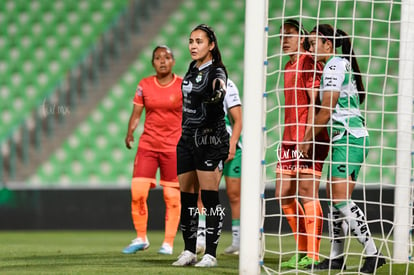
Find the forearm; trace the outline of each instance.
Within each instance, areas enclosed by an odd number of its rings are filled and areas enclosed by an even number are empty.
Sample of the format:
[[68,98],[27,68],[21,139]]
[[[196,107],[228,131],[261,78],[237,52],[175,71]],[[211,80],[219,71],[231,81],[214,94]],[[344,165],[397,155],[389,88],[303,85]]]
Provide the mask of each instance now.
[[314,126],[315,110],[314,105],[310,104],[312,105],[308,108],[308,115],[305,129],[305,133],[309,131]]
[[127,135],[132,135],[138,126],[139,124],[141,115],[143,110],[143,106],[139,105],[134,105],[134,107],[129,120],[128,125],[127,131]]
[[138,126],[139,122],[139,117],[133,116],[131,116],[129,121],[127,131],[127,135],[132,135]]
[[338,101],[339,95],[339,91],[325,91],[321,104],[321,107],[316,115],[312,124],[313,126],[306,129],[305,134],[303,141],[310,141],[314,140],[317,135],[326,127],[331,117],[331,115]]
[[316,98],[318,95],[318,91],[314,89],[312,89],[308,91],[308,95],[310,100],[308,109],[307,122],[305,129],[305,132],[304,141],[308,141],[311,136],[312,132],[313,134],[314,128],[313,130],[315,115],[315,104]]
[[313,122],[313,126],[307,127],[305,131],[305,135],[303,141],[312,141],[326,126],[330,119],[331,114],[331,110],[324,108],[326,109],[321,109],[315,117]]
[[230,139],[230,143],[233,144],[237,144],[240,138],[241,133],[242,129],[241,123],[237,124],[234,124],[232,128],[232,134]]
[[232,134],[230,138],[230,146],[234,146],[234,148],[235,148],[240,138],[242,130],[242,115],[241,106],[236,106],[229,109],[229,120],[231,121],[232,127]]

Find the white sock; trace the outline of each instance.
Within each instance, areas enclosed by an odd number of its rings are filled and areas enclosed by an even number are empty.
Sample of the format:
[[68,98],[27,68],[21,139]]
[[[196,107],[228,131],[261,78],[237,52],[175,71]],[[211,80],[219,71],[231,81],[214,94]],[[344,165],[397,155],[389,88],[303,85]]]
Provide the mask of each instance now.
[[206,219],[205,215],[200,214],[199,217],[199,221],[197,233],[197,246],[201,246],[205,247],[206,229]]
[[232,245],[236,247],[240,247],[240,226],[238,225],[232,225]]
[[351,201],[342,202],[335,205],[335,209],[336,207],[346,219],[350,230],[350,233],[357,237],[357,240],[364,246],[365,254],[368,255],[374,255],[377,251],[375,243],[370,232],[370,230],[365,218],[363,211],[351,200]]
[[343,227],[344,223],[347,228],[347,224],[344,220],[339,210],[329,204],[328,222],[328,226],[329,234],[331,242],[330,259],[334,259],[339,257],[343,257],[344,248],[345,240],[345,232]]

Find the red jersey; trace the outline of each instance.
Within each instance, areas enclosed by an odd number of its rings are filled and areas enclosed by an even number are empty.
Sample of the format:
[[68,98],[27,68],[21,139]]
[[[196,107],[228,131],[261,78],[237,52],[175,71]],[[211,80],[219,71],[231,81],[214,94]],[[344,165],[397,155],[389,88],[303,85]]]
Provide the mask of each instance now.
[[[310,100],[308,94],[309,89],[315,88],[319,88],[321,76],[324,67],[318,62],[315,69],[315,61],[309,53],[305,53],[300,55],[296,62],[292,63],[288,61],[285,66],[284,81],[285,111],[285,125],[283,137],[283,141],[302,141],[304,136],[308,117],[309,106]],[[324,130],[321,134],[325,132]]]
[[144,78],[139,82],[133,102],[135,104],[145,106],[146,114],[144,125],[144,130],[139,141],[139,148],[161,152],[175,152],[178,141],[181,135],[182,107],[182,93],[181,89],[182,79],[174,74],[174,78],[168,85],[164,86],[160,85],[155,75]]

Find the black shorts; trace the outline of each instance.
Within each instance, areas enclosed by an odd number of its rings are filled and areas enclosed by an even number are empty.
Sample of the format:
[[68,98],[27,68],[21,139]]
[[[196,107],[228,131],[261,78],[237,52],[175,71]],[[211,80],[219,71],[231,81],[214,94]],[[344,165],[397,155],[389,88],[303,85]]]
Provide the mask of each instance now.
[[177,175],[191,171],[197,170],[206,171],[214,171],[217,167],[222,171],[224,162],[227,159],[229,150],[229,135],[226,129],[225,124],[224,126],[199,128],[194,132],[190,134],[183,131],[183,133],[177,145]]

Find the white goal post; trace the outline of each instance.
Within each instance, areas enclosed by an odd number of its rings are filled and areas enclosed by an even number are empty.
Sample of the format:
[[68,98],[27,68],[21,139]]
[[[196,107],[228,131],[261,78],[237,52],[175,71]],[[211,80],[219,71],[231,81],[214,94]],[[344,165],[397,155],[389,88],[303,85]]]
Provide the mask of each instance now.
[[[246,0],[245,11],[244,86],[243,97],[243,138],[241,208],[239,274],[259,274],[264,271],[262,267],[265,250],[264,245],[263,220],[265,203],[264,198],[266,175],[265,161],[266,153],[265,145],[267,136],[266,131],[266,100],[267,48],[268,7],[271,0]],[[393,230],[393,249],[389,259],[394,263],[408,263],[411,258],[411,231],[413,227],[413,164],[413,121],[414,75],[414,0],[409,0],[397,1],[401,8],[400,23],[398,70],[398,95],[396,139],[395,156],[395,165],[391,167],[395,172]],[[342,0],[319,0],[319,2],[346,2]],[[297,14],[302,14],[302,1],[299,2]],[[347,2],[371,2],[364,0],[347,0]],[[290,0],[279,0],[286,3]],[[319,22],[319,18],[315,18],[315,22]],[[381,175],[377,181],[383,180]],[[394,2],[392,1],[376,1],[380,2]],[[333,23],[336,18],[331,18]],[[365,76],[369,78],[369,73]],[[382,169],[381,165],[378,169]]]
[[243,114],[244,127],[243,134],[243,144],[250,144],[250,146],[243,147],[242,162],[242,167],[248,167],[248,169],[242,169],[242,179],[241,202],[250,202],[241,205],[240,247],[239,268],[240,274],[258,274],[260,270],[260,260],[262,253],[260,228],[261,222],[262,201],[260,195],[263,189],[263,167],[262,163],[265,149],[263,145],[264,137],[263,129],[265,116],[263,110],[264,106],[265,76],[265,65],[264,63],[266,55],[265,30],[266,11],[265,6],[265,1],[246,0],[245,8],[246,12],[245,21],[244,75]]
[[414,1],[410,0],[406,0],[402,2],[401,15],[399,62],[398,114],[397,151],[396,186],[395,193],[394,224],[396,225],[394,229],[394,248],[393,256],[396,262],[406,262],[409,257],[410,245],[409,240],[412,224],[413,206],[411,201],[412,177],[411,171],[412,167],[412,160],[411,153],[412,149],[413,105],[412,99],[414,94],[414,83],[413,79],[414,73],[414,56],[412,52],[414,48]]

